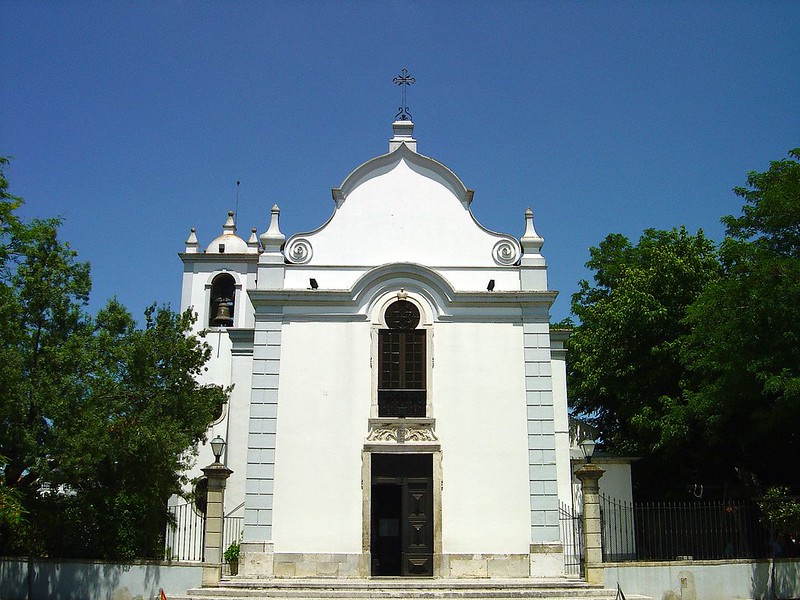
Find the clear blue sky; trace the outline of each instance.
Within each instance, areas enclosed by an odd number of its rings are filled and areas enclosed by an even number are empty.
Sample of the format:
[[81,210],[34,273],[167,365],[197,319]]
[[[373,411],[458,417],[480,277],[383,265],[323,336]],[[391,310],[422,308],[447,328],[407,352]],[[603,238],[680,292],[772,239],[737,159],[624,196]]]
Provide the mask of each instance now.
[[63,216],[63,235],[93,267],[93,311],[115,295],[137,315],[152,301],[179,304],[183,243],[193,225],[203,245],[219,234],[240,180],[239,231],[246,238],[252,226],[265,230],[272,203],[282,206],[282,230],[288,234],[318,227],[333,211],[330,193],[361,162],[385,152],[401,94],[391,79],[405,66],[417,79],[408,96],[420,152],[448,164],[475,193],[473,213],[488,228],[521,236],[525,207],[532,206],[549,267],[551,287],[562,292],[552,312],[556,321],[569,314],[569,297],[587,274],[588,249],[613,231],[637,238],[646,227],[704,229],[713,240],[721,237],[720,215],[738,213],[742,204],[730,188],[744,183],[748,170],[762,170],[800,144],[800,2],[542,2],[486,1],[287,2],[91,1],[37,2],[2,0],[0,4],[0,154],[15,157],[8,171],[12,192],[26,198],[25,216]]

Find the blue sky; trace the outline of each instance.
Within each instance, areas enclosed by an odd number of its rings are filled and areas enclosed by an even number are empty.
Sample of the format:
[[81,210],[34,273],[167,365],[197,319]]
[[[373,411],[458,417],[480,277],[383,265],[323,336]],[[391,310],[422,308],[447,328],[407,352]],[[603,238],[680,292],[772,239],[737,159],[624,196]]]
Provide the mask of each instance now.
[[588,249],[613,231],[637,238],[645,228],[700,227],[716,241],[722,236],[719,216],[738,213],[742,204],[730,188],[744,183],[748,170],[763,170],[800,143],[800,2],[445,2],[289,2],[87,1],[37,2],[2,0],[0,7],[0,154],[15,157],[7,171],[12,192],[25,198],[24,216],[63,216],[63,235],[93,267],[92,311],[115,295],[137,315],[153,301],[179,305],[181,265],[177,255],[193,225],[203,245],[218,235],[239,186],[239,233],[247,238],[250,228],[266,229],[271,205],[279,203],[284,234],[312,229],[326,220],[334,207],[329,193],[360,163],[385,152],[401,94],[391,80],[405,66],[417,80],[408,95],[419,151],[448,165],[475,193],[472,212],[488,228],[521,236],[526,206],[534,209],[537,231],[544,237],[551,287],[561,292],[551,314],[557,320],[569,315],[569,297],[587,274]]

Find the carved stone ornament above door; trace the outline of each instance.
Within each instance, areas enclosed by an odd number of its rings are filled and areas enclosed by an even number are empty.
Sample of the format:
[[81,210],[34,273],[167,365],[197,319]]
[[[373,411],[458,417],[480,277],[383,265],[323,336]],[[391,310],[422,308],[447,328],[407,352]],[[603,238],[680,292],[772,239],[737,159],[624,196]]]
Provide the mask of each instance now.
[[369,420],[369,431],[367,435],[366,442],[370,444],[410,444],[421,443],[427,445],[439,442],[434,432],[435,419],[429,418],[379,418]]

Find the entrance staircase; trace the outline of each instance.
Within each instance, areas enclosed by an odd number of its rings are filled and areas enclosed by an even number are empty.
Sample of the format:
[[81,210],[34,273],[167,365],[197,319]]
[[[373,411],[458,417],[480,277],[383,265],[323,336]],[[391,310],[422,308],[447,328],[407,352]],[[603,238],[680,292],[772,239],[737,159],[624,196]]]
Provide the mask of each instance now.
[[622,594],[615,589],[605,589],[589,586],[584,581],[573,579],[420,579],[404,578],[344,579],[273,579],[250,580],[236,577],[222,580],[217,587],[189,589],[184,596],[169,596],[170,600],[290,600],[431,599],[469,599],[490,600],[523,599],[578,600],[651,600],[646,597],[633,594]]

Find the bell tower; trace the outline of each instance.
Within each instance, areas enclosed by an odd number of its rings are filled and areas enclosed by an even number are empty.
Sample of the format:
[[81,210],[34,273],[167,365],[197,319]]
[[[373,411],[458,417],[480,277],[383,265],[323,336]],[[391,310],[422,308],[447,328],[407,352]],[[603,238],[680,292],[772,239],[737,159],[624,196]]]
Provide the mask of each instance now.
[[191,308],[197,315],[196,329],[218,330],[232,328],[252,327],[252,313],[246,294],[249,279],[255,280],[255,266],[258,262],[259,244],[255,228],[252,229],[250,238],[247,242],[237,235],[233,211],[229,211],[221,234],[212,240],[203,252],[199,252],[200,246],[195,228],[191,229],[190,235],[185,244],[185,250],[180,256],[184,264],[184,276],[181,303],[181,311]]
[[[183,277],[180,309],[193,311],[197,317],[193,327],[195,333],[204,332],[203,340],[212,347],[211,356],[201,377],[201,382],[218,384],[231,389],[229,400],[217,420],[212,423],[207,438],[211,439],[218,435],[227,441],[226,464],[237,475],[228,480],[225,498],[225,515],[241,516],[244,497],[244,479],[246,459],[246,430],[249,410],[254,312],[246,290],[255,288],[258,263],[261,250],[256,228],[252,228],[248,241],[238,235],[234,211],[229,211],[220,234],[201,246],[196,229],[192,228],[184,249],[179,255],[183,264]],[[197,465],[209,464],[214,458],[208,445],[200,445]],[[195,469],[189,477],[202,477],[200,470]]]

